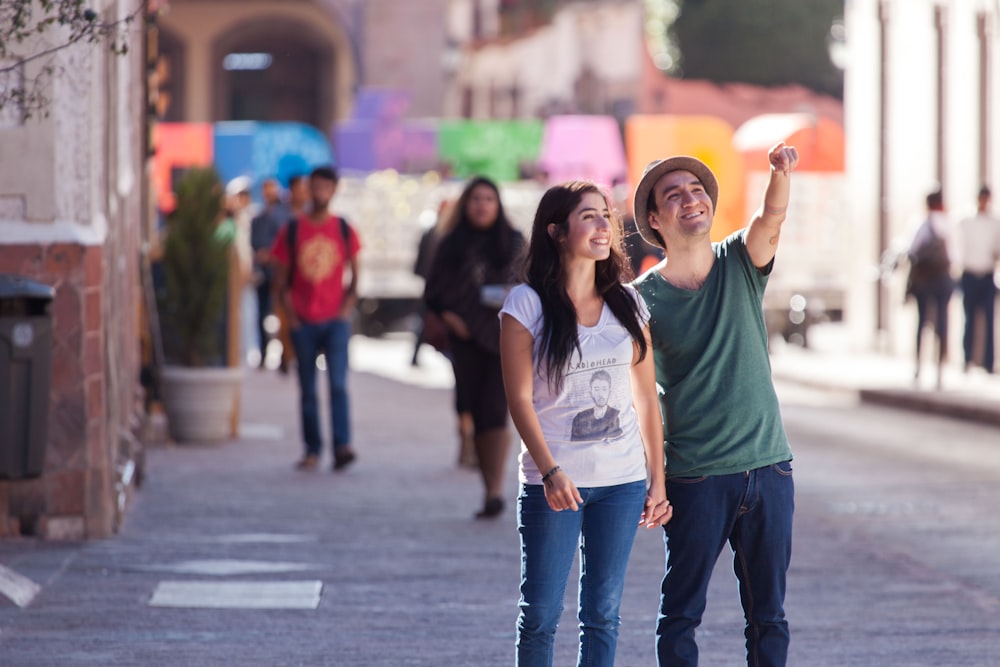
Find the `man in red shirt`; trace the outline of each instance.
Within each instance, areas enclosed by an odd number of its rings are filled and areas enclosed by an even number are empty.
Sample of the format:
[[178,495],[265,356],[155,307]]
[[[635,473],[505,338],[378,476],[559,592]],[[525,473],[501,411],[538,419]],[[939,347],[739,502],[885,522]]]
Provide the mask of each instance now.
[[[338,185],[338,175],[332,167],[318,167],[310,174],[309,183],[312,201],[311,211],[298,217],[281,229],[272,248],[277,293],[288,315],[292,341],[297,360],[304,455],[295,466],[302,470],[313,470],[318,467],[322,444],[320,432],[316,382],[316,359],[321,352],[326,356],[333,437],[334,470],[340,470],[353,462],[356,456],[351,446],[351,433],[346,378],[348,363],[348,342],[351,331],[350,316],[357,302],[359,240],[353,229],[342,219],[329,213],[329,206]],[[344,268],[349,267],[350,282],[344,285]]]

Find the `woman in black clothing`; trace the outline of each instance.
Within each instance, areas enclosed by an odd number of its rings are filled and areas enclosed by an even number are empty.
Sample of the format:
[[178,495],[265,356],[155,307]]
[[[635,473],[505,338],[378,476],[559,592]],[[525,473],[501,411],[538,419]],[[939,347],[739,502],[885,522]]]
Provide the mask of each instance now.
[[482,510],[475,515],[479,518],[495,517],[503,511],[503,478],[510,442],[507,426],[507,407],[500,365],[498,313],[504,297],[503,288],[509,288],[518,274],[525,242],[522,234],[513,227],[505,216],[496,184],[484,177],[475,177],[467,184],[453,209],[451,230],[441,241],[426,283],[425,300],[428,308],[440,316],[448,328],[451,341],[456,382],[455,390],[461,403],[469,407],[473,415],[475,448],[485,488],[485,502]]

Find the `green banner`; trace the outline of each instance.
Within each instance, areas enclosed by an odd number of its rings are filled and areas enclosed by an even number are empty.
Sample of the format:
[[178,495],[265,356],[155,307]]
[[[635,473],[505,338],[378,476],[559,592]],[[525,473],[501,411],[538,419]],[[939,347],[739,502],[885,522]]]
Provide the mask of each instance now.
[[444,121],[439,128],[439,156],[452,165],[456,177],[464,178],[474,175],[483,175],[499,182],[518,181],[522,165],[534,167],[540,157],[543,128],[543,122],[539,120],[509,121]]

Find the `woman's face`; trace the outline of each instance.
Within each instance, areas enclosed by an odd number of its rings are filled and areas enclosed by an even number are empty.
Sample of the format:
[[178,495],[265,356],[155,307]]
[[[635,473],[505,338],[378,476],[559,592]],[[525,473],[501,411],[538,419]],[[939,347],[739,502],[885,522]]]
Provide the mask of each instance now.
[[610,210],[604,196],[594,192],[587,192],[582,197],[580,202],[569,216],[567,233],[563,245],[564,252],[571,258],[583,258],[595,261],[605,260],[609,257],[614,232]]
[[494,225],[499,215],[499,200],[495,191],[489,185],[481,184],[474,187],[469,196],[466,207],[467,216],[473,229],[486,230]]

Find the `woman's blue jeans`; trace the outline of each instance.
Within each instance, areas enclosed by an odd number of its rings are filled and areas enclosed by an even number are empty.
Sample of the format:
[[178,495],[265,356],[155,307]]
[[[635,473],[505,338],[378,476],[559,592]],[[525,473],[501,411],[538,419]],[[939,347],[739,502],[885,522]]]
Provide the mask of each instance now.
[[351,443],[351,432],[346,378],[348,366],[348,344],[352,326],[348,320],[336,319],[317,323],[303,323],[290,333],[296,354],[300,395],[300,409],[303,438],[307,454],[320,455],[322,447],[318,403],[316,359],[320,353],[325,354],[329,384],[330,413],[334,449],[347,446]]
[[627,564],[646,497],[645,480],[615,486],[579,488],[583,501],[578,511],[564,510],[557,513],[548,507],[542,485],[522,485],[518,501],[518,528],[521,545],[521,586],[520,611],[517,623],[517,666],[522,667],[551,666],[553,661],[554,636],[563,610],[563,601],[569,573],[577,547],[580,552],[580,572],[578,613],[580,632],[579,666],[613,666],[620,621],[619,611]]
[[665,526],[666,567],[661,590],[661,603],[656,636],[658,663],[660,667],[692,667],[698,664],[698,650],[695,641],[695,632],[705,610],[709,580],[724,545],[728,541],[734,553],[733,563],[746,622],[745,631],[748,665],[755,667],[773,667],[786,665],[789,640],[789,631],[783,608],[791,552],[794,487],[790,461],[739,473],[695,478],[673,478],[667,480],[667,496],[674,509],[673,519]]

